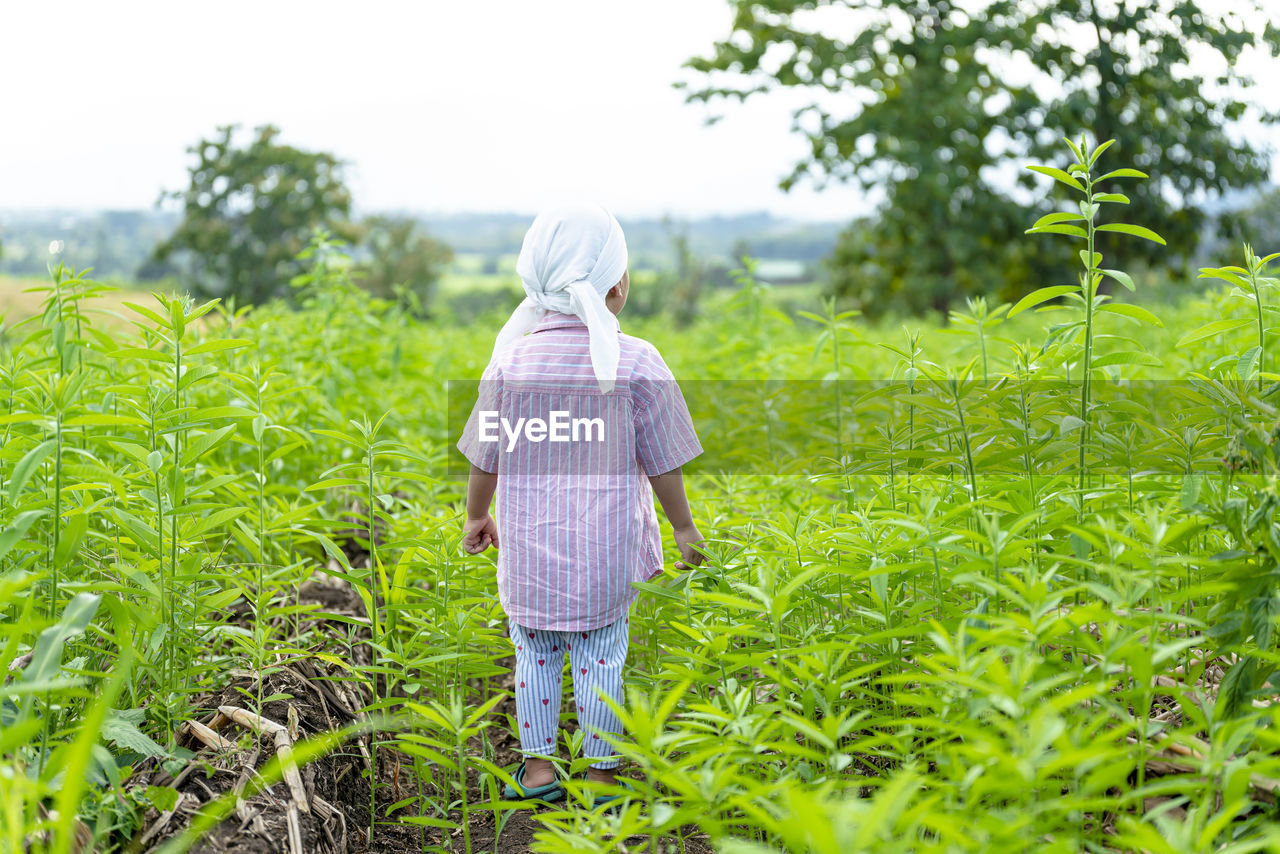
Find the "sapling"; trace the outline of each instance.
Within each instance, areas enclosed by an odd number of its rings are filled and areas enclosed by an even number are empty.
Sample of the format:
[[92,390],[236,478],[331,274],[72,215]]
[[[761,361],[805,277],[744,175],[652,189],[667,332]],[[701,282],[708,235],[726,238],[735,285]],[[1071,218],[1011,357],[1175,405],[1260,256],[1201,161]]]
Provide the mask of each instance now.
[[1078,252],[1082,267],[1078,286],[1063,285],[1041,288],[1018,301],[1006,314],[1010,319],[1023,311],[1056,298],[1066,298],[1083,308],[1083,319],[1069,324],[1083,326],[1083,349],[1080,360],[1080,387],[1078,412],[1073,421],[1062,420],[1063,431],[1078,430],[1078,488],[1083,492],[1088,481],[1086,458],[1092,418],[1092,386],[1095,370],[1108,365],[1151,364],[1151,358],[1139,349],[1108,354],[1099,358],[1094,357],[1095,321],[1098,314],[1104,312],[1120,314],[1151,325],[1159,325],[1159,319],[1141,307],[1115,302],[1098,290],[1106,277],[1133,291],[1135,285],[1129,274],[1121,270],[1101,267],[1103,256],[1094,250],[1097,232],[1113,232],[1140,237],[1165,245],[1164,239],[1146,227],[1123,223],[1096,223],[1103,204],[1129,204],[1129,198],[1119,193],[1099,191],[1102,183],[1115,178],[1147,178],[1146,173],[1125,166],[1096,177],[1093,171],[1098,159],[1115,141],[1110,139],[1090,149],[1083,137],[1079,144],[1064,139],[1076,160],[1064,171],[1055,167],[1033,165],[1026,168],[1052,178],[1081,196],[1076,211],[1050,213],[1038,219],[1027,234],[1055,233],[1084,241],[1085,247]]

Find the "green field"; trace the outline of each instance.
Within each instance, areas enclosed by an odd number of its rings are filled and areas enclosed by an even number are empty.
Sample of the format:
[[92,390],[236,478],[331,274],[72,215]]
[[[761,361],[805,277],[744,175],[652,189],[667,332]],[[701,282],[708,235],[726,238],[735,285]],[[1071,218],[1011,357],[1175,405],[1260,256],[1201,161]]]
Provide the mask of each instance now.
[[[1046,301],[1008,318],[975,304],[946,329],[925,322],[870,328],[853,316],[784,314],[756,283],[709,296],[704,318],[681,330],[664,318],[623,319],[625,329],[654,341],[683,385],[708,450],[727,467],[689,475],[695,517],[709,541],[705,566],[643,587],[635,608],[622,755],[637,792],[619,811],[591,810],[588,786],[575,776],[567,803],[541,807],[500,801],[501,784],[516,766],[509,650],[490,554],[468,558],[459,548],[465,480],[449,476],[446,380],[479,377],[506,304],[475,325],[424,324],[364,296],[338,273],[314,281],[296,309],[273,303],[231,316],[213,304],[112,294],[77,279],[47,285],[41,319],[11,328],[40,307],[14,301],[0,341],[0,610],[1,688],[0,850],[76,850],[76,835],[102,850],[142,850],[167,837],[184,846],[206,831],[225,847],[258,818],[264,834],[297,832],[308,850],[332,850],[343,832],[349,850],[726,851],[1259,851],[1280,843],[1275,691],[1280,537],[1273,281],[1249,279],[1175,303]],[[810,410],[706,397],[727,380],[800,391]],[[442,287],[463,292],[506,277],[453,272]],[[578,774],[581,732],[566,714],[566,772]],[[1124,378],[1149,380],[1147,397],[1117,395]],[[90,314],[93,305],[119,310],[127,325]],[[760,456],[763,434],[783,452]]]

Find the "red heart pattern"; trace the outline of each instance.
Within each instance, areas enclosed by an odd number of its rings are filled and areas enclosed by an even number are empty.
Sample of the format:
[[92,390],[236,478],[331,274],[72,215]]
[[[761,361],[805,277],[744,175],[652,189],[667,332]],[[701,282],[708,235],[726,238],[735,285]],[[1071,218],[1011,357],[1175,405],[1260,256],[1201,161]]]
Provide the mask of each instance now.
[[[589,667],[581,665],[578,672],[582,675],[587,675]],[[539,698],[544,707],[550,707],[550,698]],[[538,658],[537,662],[539,666],[546,666],[547,658]],[[606,665],[606,658],[599,658],[596,663],[601,666]],[[578,712],[583,715],[586,711],[584,705],[578,705]],[[532,726],[529,721],[524,721],[522,725],[524,729],[528,729]],[[531,631],[527,633],[530,639],[536,639],[536,632]],[[551,647],[551,652],[559,652],[559,647],[557,643]],[[519,688],[527,688],[527,681],[519,681]],[[588,639],[588,632],[579,632],[583,640]],[[554,744],[554,738],[548,737],[544,740],[548,744]],[[592,734],[592,740],[600,740],[599,734]],[[566,649],[572,652],[572,644],[566,644]],[[517,650],[524,651],[524,645],[517,645]],[[629,616],[623,621],[629,625]]]

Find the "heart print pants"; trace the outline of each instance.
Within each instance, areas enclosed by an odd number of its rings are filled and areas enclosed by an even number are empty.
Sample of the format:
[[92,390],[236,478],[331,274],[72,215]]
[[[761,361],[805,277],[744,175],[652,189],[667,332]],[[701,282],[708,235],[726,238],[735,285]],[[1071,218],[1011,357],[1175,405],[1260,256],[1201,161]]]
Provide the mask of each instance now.
[[625,617],[612,624],[588,631],[560,631],[529,628],[510,622],[509,633],[515,647],[515,685],[517,724],[522,752],[542,756],[553,755],[556,751],[559,723],[564,662],[567,654],[571,668],[578,723],[583,732],[583,756],[600,759],[591,766],[602,769],[617,767],[618,763],[611,746],[601,733],[621,733],[621,725],[616,715],[597,695],[598,690],[620,704],[624,699],[622,677],[629,639],[629,619]]

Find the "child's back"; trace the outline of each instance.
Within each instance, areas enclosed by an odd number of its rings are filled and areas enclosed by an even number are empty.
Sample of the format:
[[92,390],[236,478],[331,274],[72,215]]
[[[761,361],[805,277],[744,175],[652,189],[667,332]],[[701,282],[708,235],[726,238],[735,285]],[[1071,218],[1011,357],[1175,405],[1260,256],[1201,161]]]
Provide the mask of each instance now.
[[[495,355],[482,383],[483,411],[497,411],[499,430],[487,434],[498,441],[479,442],[479,430],[468,430],[461,448],[478,468],[498,473],[497,513],[503,546],[498,553],[499,588],[504,611],[520,624],[548,629],[584,631],[610,624],[624,615],[636,592],[629,582],[648,580],[662,572],[660,531],[647,475],[670,473],[702,452],[678,386],[655,347],[641,339],[620,333],[617,372],[613,392],[602,395],[592,368],[587,327],[580,318],[562,313],[548,313],[526,337]],[[549,424],[546,439],[532,442],[516,425],[527,425],[535,418]]]
[[[492,545],[498,548],[498,588],[516,655],[516,700],[522,752],[527,756],[505,797],[563,797],[547,756],[555,754],[564,658],[569,656],[580,726],[589,732],[582,751],[593,759],[588,779],[612,781],[617,762],[602,734],[619,733],[621,723],[600,697],[622,700],[622,675],[629,638],[627,611],[636,594],[630,582],[649,579],[662,572],[661,541],[653,500],[655,493],[667,514],[684,562],[698,563],[694,546],[701,541],[685,496],[680,467],[702,452],[685,404],[672,375],[652,344],[620,333],[616,319],[630,290],[625,241],[616,219],[599,207],[574,207],[540,213],[526,236],[517,267],[528,296],[501,331],[474,410],[458,446],[472,463],[463,546],[474,555]],[[496,490],[497,520],[488,514]]]

